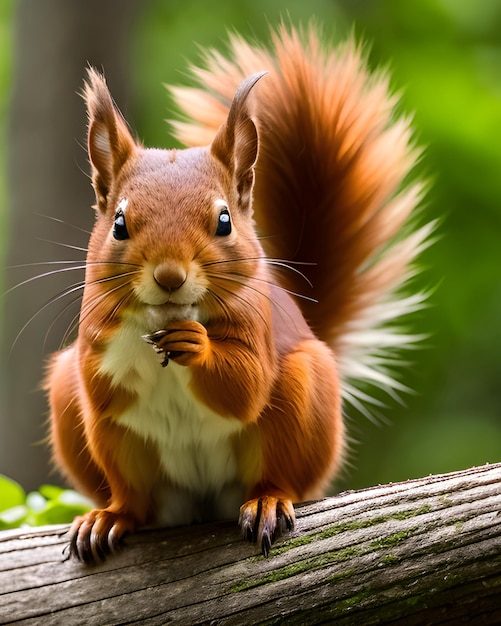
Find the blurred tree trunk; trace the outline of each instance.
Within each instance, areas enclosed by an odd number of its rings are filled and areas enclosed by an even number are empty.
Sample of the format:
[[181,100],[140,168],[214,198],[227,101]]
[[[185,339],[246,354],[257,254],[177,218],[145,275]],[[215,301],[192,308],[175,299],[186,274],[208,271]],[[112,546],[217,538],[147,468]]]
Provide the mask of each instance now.
[[[93,196],[87,173],[88,169],[85,151],[86,115],[82,99],[78,96],[88,63],[104,69],[114,95],[126,110],[128,99],[130,34],[141,5],[139,0],[87,1],[69,0],[19,0],[17,4],[12,97],[10,115],[8,167],[9,223],[7,266],[70,259],[84,259],[85,253],[48,242],[56,242],[86,248],[88,235],[72,226],[90,230],[93,222]],[[84,273],[66,271],[54,277],[32,281],[11,292],[4,300],[0,371],[0,473],[8,474],[30,489],[47,479],[50,466],[47,446],[40,442],[46,435],[46,402],[40,386],[47,354],[57,349],[71,320],[78,312],[78,303],[58,319],[58,315],[77,293],[43,309],[46,302],[82,278]],[[28,278],[63,266],[47,264],[7,270],[7,288]]]

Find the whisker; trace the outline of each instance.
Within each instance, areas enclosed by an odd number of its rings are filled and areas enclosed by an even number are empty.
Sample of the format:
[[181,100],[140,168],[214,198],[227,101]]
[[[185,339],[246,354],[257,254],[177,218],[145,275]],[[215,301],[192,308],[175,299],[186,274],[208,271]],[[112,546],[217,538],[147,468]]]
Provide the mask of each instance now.
[[318,303],[318,300],[312,297],[293,291],[278,284],[270,280],[263,279],[234,272],[232,272],[232,276],[238,276],[244,280],[240,283],[245,285],[245,280],[250,280],[254,281],[271,286],[290,295],[309,301],[313,303]]
[[[68,311],[80,301],[80,295],[79,297],[74,298],[67,304],[63,308],[56,316],[52,322],[49,326],[45,334],[43,345],[43,349],[45,349],[48,338],[53,328],[58,321]],[[77,313],[72,319],[69,325],[64,334],[59,346],[59,349],[62,349],[66,344],[69,337],[71,333],[75,328],[75,322],[78,318],[80,313],[80,306]]]
[[36,240],[55,245],[69,249],[76,250],[82,252],[86,252],[88,251],[86,247],[83,247],[72,245],[65,243],[47,239],[43,238],[36,238]]
[[[129,287],[130,282],[126,282],[128,283],[118,285],[112,289],[108,290],[96,297],[83,308],[82,309],[80,315],[80,324],[101,304],[101,302],[105,299],[110,296],[117,291],[121,289]],[[114,318],[110,317],[110,312],[108,312],[106,317],[104,321],[108,321]],[[119,305],[116,305],[113,310],[113,316],[115,313],[115,309],[125,300],[123,299],[119,300]],[[129,292],[125,297],[133,296],[132,292]],[[124,276],[120,276],[121,279]],[[105,280],[101,281],[105,283]]]
[[307,276],[293,265],[306,266],[314,266],[317,264],[311,262],[289,261],[285,259],[257,256],[259,257],[249,257],[233,259],[226,259],[210,262],[203,265],[204,268],[209,266],[230,263],[252,261],[263,261],[264,263],[288,270],[297,274],[313,289],[313,285]]
[[[255,307],[253,302],[245,298],[240,294],[234,292],[230,289],[221,285],[217,285],[217,288],[225,292],[230,294],[237,299],[242,302],[247,306],[253,309],[259,316],[265,325],[268,323],[259,309],[260,308]],[[209,291],[210,294],[217,299],[219,303],[224,305],[223,310],[227,318],[231,321],[231,317],[227,312],[228,307],[224,299],[219,296],[214,292],[213,286]],[[257,293],[261,293],[259,291],[255,290]]]
[[109,322],[113,321],[115,317],[118,313],[122,306],[126,304],[129,300],[133,298],[133,293],[129,291],[117,302],[112,310],[107,312],[102,324],[100,324],[99,329],[94,336],[94,341],[98,340],[102,330]]
[[[63,298],[81,290],[85,287],[86,283],[83,281],[71,285],[51,298],[28,319],[17,334],[10,348],[11,354],[24,330],[45,310],[50,306]],[[14,289],[37,279],[56,274],[77,269],[85,269],[87,265],[80,265],[76,267],[65,267],[32,277],[16,285],[2,295],[6,295]],[[136,270],[95,279],[87,284],[99,284],[108,282],[136,274]],[[76,302],[81,298],[76,298],[59,312],[49,327],[44,338],[43,346],[44,348],[51,330],[59,318]],[[66,341],[70,331],[73,329],[75,321],[79,316],[80,312],[72,319],[70,327],[65,333],[62,340]],[[122,284],[107,292],[103,296],[127,285]],[[121,265],[114,263],[110,265]],[[98,265],[102,263],[97,262]]]
[[39,309],[34,313],[22,327],[16,336],[11,346],[10,352],[11,354],[18,341],[20,337],[24,331],[34,319],[50,306],[61,299],[70,294],[84,288],[84,283],[80,282],[73,285],[59,293],[51,298]]
[[[73,330],[78,326],[79,322],[78,320],[83,321],[107,296],[121,288],[127,287],[130,283],[129,282],[119,285],[111,290],[99,295],[99,298],[96,298],[86,306],[86,310],[80,308],[78,312],[71,321],[63,337],[62,343],[64,344]],[[98,279],[89,284],[97,284],[106,282],[114,279],[121,278],[127,274],[120,275]],[[117,304],[113,310],[117,309]],[[73,300],[75,303],[78,299]],[[122,298],[122,302],[126,298]]]
[[[296,268],[291,266],[291,262],[277,259],[273,259],[265,258],[265,263],[278,267],[283,268],[295,273],[305,280],[310,287],[313,288],[313,285],[309,278],[302,272]],[[315,263],[299,262],[293,262],[296,264],[306,266],[312,266],[316,265]]]
[[109,321],[113,320],[121,307],[129,300],[133,299],[134,295],[130,290],[129,292],[122,297],[112,310],[108,313],[107,317],[107,321]]
[[257,239],[260,241],[264,240],[280,238],[282,236],[280,235],[273,235],[269,234],[271,235],[261,235],[257,236]]
[[51,261],[43,261],[20,264],[5,267],[6,270],[20,269],[22,268],[43,266],[46,265],[66,265],[78,263],[82,264],[86,262],[83,260],[55,260]]
[[[104,283],[123,278],[130,276],[133,276],[139,272],[135,270],[133,271],[125,272],[118,274],[108,276],[99,278],[93,280],[88,282],[87,284],[92,285]],[[129,281],[127,285],[131,282]]]
[[[87,263],[83,261],[74,261],[68,260],[66,261],[49,261],[30,263],[11,266],[6,269],[17,269],[36,266],[51,265],[72,265],[74,266],[67,267],[63,267],[53,270],[41,273],[24,280],[9,288],[9,289],[0,295],[4,297],[13,291],[25,285],[40,279],[70,271],[84,270],[92,266],[99,266],[103,265],[129,267],[141,268],[139,264],[99,261]],[[121,275],[115,275],[118,277]],[[74,265],[76,263],[79,265]]]
[[[224,276],[215,275],[211,278],[215,278],[220,280],[237,283],[243,287],[256,293],[263,297],[278,308],[293,322],[293,319],[289,312],[275,300],[271,296],[248,284],[247,280],[238,280],[239,276],[237,275]],[[255,311],[259,313],[259,310],[250,302],[231,290],[232,289],[224,289],[229,293],[230,293],[248,305],[253,307]],[[267,322],[261,314],[259,315],[266,325]]]
[[86,264],[88,267],[99,266],[108,266],[138,268],[142,268],[142,265],[137,263],[132,263],[120,261],[115,262],[111,261],[87,261]]
[[[77,263],[82,264],[82,268],[102,265],[117,266],[141,267],[142,265],[124,262],[98,261],[89,262],[84,259],[79,260],[74,259],[72,260],[61,260],[41,261],[7,266],[3,269],[8,270],[47,265],[68,265]],[[81,269],[79,266],[73,269]]]
[[[220,309],[224,314],[229,322],[231,322],[232,317],[230,314],[228,305],[226,300],[222,296],[218,294],[214,287],[210,287],[208,290],[208,294],[218,303]],[[220,289],[224,292],[230,292],[230,290],[226,289],[222,286],[216,285],[216,289]]]
[[34,214],[38,216],[56,222],[84,233],[88,235],[91,235],[91,231],[85,229],[81,227],[75,225],[69,222],[67,222],[59,218],[52,216],[39,213]]
[[290,295],[298,298],[303,299],[316,304],[318,300],[314,298],[289,289],[279,284],[274,281],[256,277],[241,273],[236,272],[232,271],[229,275],[223,276],[220,277],[224,279],[231,279],[231,276],[239,277],[243,281],[236,281],[240,284],[245,285],[245,280],[250,280],[265,284],[280,290]]
[[[73,317],[70,321],[64,333],[60,343],[61,347],[63,347],[67,345],[69,341],[71,334],[77,330],[78,326],[78,322],[80,315],[81,309],[79,305],[78,311]],[[75,303],[79,301],[79,298],[74,298],[70,304],[70,305]],[[67,307],[69,310],[70,306]]]
[[3,297],[22,286],[30,283],[36,280],[69,271],[81,270],[86,268],[86,264],[81,264],[74,267],[66,267],[60,268],[56,270],[52,270],[29,278],[15,285],[2,294]]
[[[80,321],[84,320],[87,314],[91,314],[92,310],[97,306],[101,300],[105,298],[109,294],[123,287],[128,287],[129,281],[128,283],[119,285],[110,291],[106,292],[99,297],[99,302],[91,302],[92,307],[87,311],[79,309],[78,313],[74,316],[65,332],[61,343],[64,345],[73,331],[78,325],[80,317]],[[86,284],[100,284],[123,278],[127,276],[133,275],[137,272],[128,272],[97,279]],[[77,301],[75,299],[71,304]],[[70,307],[69,306],[65,308],[65,310]]]
[[313,266],[318,264],[314,262],[296,261],[278,258],[262,256],[256,256],[254,257],[246,257],[226,259],[222,259],[215,261],[211,261],[204,264],[206,266],[222,264],[235,262],[254,261],[259,261],[283,263],[287,268],[290,265]]

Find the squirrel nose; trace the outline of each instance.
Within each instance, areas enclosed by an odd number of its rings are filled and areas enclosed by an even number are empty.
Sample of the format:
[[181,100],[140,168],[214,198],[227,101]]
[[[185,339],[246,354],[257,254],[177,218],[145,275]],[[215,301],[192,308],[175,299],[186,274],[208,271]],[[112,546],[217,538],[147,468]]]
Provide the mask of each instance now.
[[186,272],[184,268],[176,263],[167,261],[160,264],[155,268],[153,276],[155,281],[160,287],[169,292],[177,290],[183,285],[187,278]]

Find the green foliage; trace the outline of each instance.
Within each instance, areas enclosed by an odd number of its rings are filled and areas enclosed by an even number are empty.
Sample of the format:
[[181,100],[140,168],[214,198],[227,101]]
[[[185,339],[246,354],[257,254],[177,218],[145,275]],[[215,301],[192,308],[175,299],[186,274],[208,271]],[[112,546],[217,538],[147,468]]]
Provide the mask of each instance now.
[[0,530],[25,526],[39,526],[51,524],[61,524],[70,523],[75,516],[83,514],[92,508],[92,503],[81,495],[71,490],[67,490],[51,485],[42,485],[38,492],[31,492],[27,494],[19,484],[0,474]]

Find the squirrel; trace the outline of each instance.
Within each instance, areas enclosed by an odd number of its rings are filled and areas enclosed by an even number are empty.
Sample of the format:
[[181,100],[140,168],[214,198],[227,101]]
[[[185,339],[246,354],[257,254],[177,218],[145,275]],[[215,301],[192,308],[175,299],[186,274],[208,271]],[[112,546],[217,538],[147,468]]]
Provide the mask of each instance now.
[[84,93],[88,114],[88,150],[96,199],[96,218],[88,247],[85,282],[76,341],[51,357],[45,382],[50,406],[50,438],[55,462],[74,486],[95,500],[97,508],[75,519],[70,529],[70,553],[84,563],[100,562],[120,546],[124,534],[149,525],[176,525],[238,516],[242,533],[267,556],[275,539],[295,527],[294,503],[321,497],[341,465],[347,449],[342,400],[361,403],[352,379],[365,380],[393,390],[398,386],[384,369],[384,356],[413,338],[400,338],[390,322],[420,305],[421,295],[401,296],[401,289],[412,275],[413,262],[427,241],[429,228],[410,226],[422,196],[423,185],[410,176],[417,158],[409,119],[398,115],[386,74],[370,71],[361,48],[352,40],[329,50],[314,27],[304,31],[283,27],[274,32],[269,49],[232,37],[228,55],[207,51],[204,68],[193,70],[200,87],[172,88],[173,97],[191,120],[174,123],[175,132],[185,149],[146,149],[132,136],[100,73],[89,67]]

